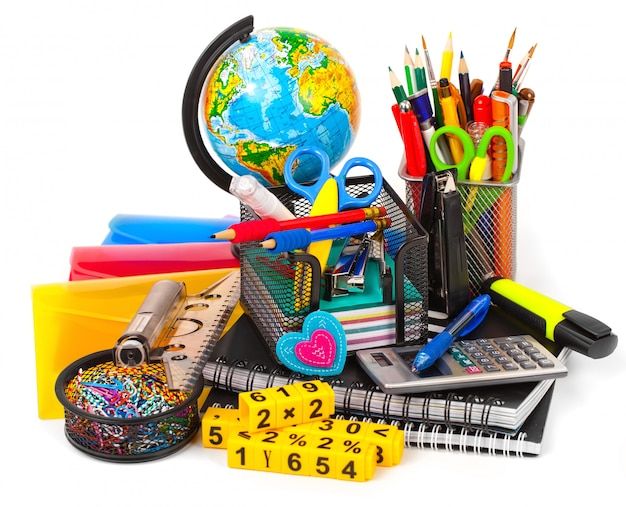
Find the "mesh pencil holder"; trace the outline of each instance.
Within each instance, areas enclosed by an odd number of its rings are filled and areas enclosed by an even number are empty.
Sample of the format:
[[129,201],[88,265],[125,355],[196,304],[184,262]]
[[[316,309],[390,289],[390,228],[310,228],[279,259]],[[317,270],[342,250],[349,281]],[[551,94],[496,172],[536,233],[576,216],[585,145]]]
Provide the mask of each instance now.
[[[285,255],[273,254],[254,243],[242,243],[240,251],[242,290],[241,301],[244,307],[263,335],[271,352],[275,355],[276,343],[282,335],[288,332],[301,330],[306,316],[319,308],[322,288],[322,275],[320,265],[316,258],[306,254],[292,253]],[[393,260],[392,276],[396,317],[396,343],[418,343],[426,340],[427,330],[428,288],[427,257],[427,234],[400,198],[385,180],[380,194],[372,206],[385,206],[392,225],[384,231],[384,242],[386,254]],[[308,216],[312,204],[285,186],[269,188],[296,217]],[[354,197],[372,192],[373,182],[372,176],[347,178],[346,184],[348,193]],[[241,222],[259,218],[246,206],[241,206]]]
[[[140,462],[153,460],[167,456],[179,450],[192,440],[200,425],[200,419],[198,414],[197,401],[203,389],[203,383],[199,381],[178,405],[148,416],[138,417],[120,417],[111,412],[111,416],[89,412],[77,406],[68,394],[68,387],[78,375],[81,383],[99,380],[90,377],[90,373],[113,359],[111,349],[91,354],[76,361],[64,369],[57,379],[55,386],[56,396],[63,406],[65,414],[65,434],[70,443],[80,450],[94,457],[109,461],[122,462]],[[113,410],[114,405],[119,407],[124,405],[124,400],[119,400],[120,394],[113,389],[95,387],[98,391],[96,395],[109,399],[106,411]],[[159,362],[147,366],[147,375],[156,381],[162,372],[155,369],[163,367]],[[116,377],[114,373],[110,381],[115,382]],[[154,399],[159,396],[155,392]]]
[[[514,279],[516,270],[517,196],[517,188],[520,172],[519,169],[510,181],[504,182],[482,181],[457,181],[457,187],[463,211],[463,220],[470,289],[473,295],[478,295],[481,285],[486,277],[497,276]],[[406,197],[409,208],[418,216],[422,187],[422,179],[403,175],[406,182]]]

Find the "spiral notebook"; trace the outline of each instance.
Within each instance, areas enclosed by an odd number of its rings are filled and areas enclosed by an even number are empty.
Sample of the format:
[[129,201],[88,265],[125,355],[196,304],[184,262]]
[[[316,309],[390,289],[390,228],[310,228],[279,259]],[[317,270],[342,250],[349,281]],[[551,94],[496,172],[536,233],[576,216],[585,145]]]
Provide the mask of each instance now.
[[[456,391],[409,395],[389,395],[381,392],[378,388],[361,369],[354,357],[349,357],[341,376],[327,380],[333,384],[336,400],[336,410],[346,416],[359,416],[428,424],[441,423],[486,431],[512,434],[517,432],[554,383],[552,379],[539,382],[503,385]],[[205,382],[210,385],[236,392],[253,390],[275,385],[284,385],[300,378],[299,374],[285,372],[272,358],[263,339],[250,319],[244,315],[216,345],[209,361],[203,371]],[[492,308],[486,322],[479,328],[479,336],[494,337],[529,333],[529,329],[518,323],[496,308]],[[544,341],[545,346],[562,360],[567,356],[568,349],[557,350],[553,343]],[[470,339],[478,335],[469,334]]]
[[[471,453],[520,457],[529,456],[535,456],[540,454],[544,429],[554,388],[554,383],[540,402],[523,424],[519,431],[514,434],[506,434],[452,425],[419,423],[404,423],[397,420],[351,416],[352,420],[370,420],[383,424],[394,424],[404,431],[404,445],[408,448],[412,448],[467,452]],[[203,412],[208,406],[230,408],[237,408],[237,393],[213,387],[204,404]],[[336,413],[333,418],[345,418],[342,414]]]

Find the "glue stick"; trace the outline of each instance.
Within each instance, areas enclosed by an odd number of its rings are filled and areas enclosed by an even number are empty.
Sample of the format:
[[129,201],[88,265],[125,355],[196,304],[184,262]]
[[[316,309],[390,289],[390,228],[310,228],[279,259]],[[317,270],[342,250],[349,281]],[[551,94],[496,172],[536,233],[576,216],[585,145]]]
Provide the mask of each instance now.
[[247,205],[261,218],[272,218],[278,220],[290,220],[296,218],[280,201],[279,199],[266,188],[255,178],[249,175],[242,176],[233,176],[229,189],[230,193],[237,197],[243,203]]

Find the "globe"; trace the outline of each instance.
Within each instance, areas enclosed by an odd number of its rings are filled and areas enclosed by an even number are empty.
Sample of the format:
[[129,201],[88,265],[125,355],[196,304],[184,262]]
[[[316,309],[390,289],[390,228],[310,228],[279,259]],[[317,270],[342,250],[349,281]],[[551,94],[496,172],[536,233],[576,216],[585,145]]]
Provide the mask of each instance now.
[[[226,166],[239,175],[251,174],[266,185],[284,185],[283,173],[286,159],[293,150],[304,145],[321,147],[328,155],[332,166],[342,158],[350,147],[358,127],[360,110],[358,93],[353,74],[339,53],[325,41],[312,34],[289,28],[262,29],[251,34],[247,41],[235,43],[218,59],[207,77],[205,107],[201,113],[206,124],[206,132],[212,148]],[[309,156],[298,161],[294,177],[300,181],[312,180],[319,169],[319,161]]]

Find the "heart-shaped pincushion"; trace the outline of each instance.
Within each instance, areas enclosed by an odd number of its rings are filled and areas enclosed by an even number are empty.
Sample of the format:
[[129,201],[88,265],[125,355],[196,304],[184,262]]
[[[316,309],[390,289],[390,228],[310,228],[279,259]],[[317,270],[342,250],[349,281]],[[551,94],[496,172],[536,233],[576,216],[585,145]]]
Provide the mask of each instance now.
[[312,312],[305,320],[302,333],[287,333],[280,338],[276,346],[276,353],[280,361],[291,370],[308,375],[331,376],[340,374],[343,370],[345,364],[347,348],[347,340],[341,323],[329,313],[321,311]]

